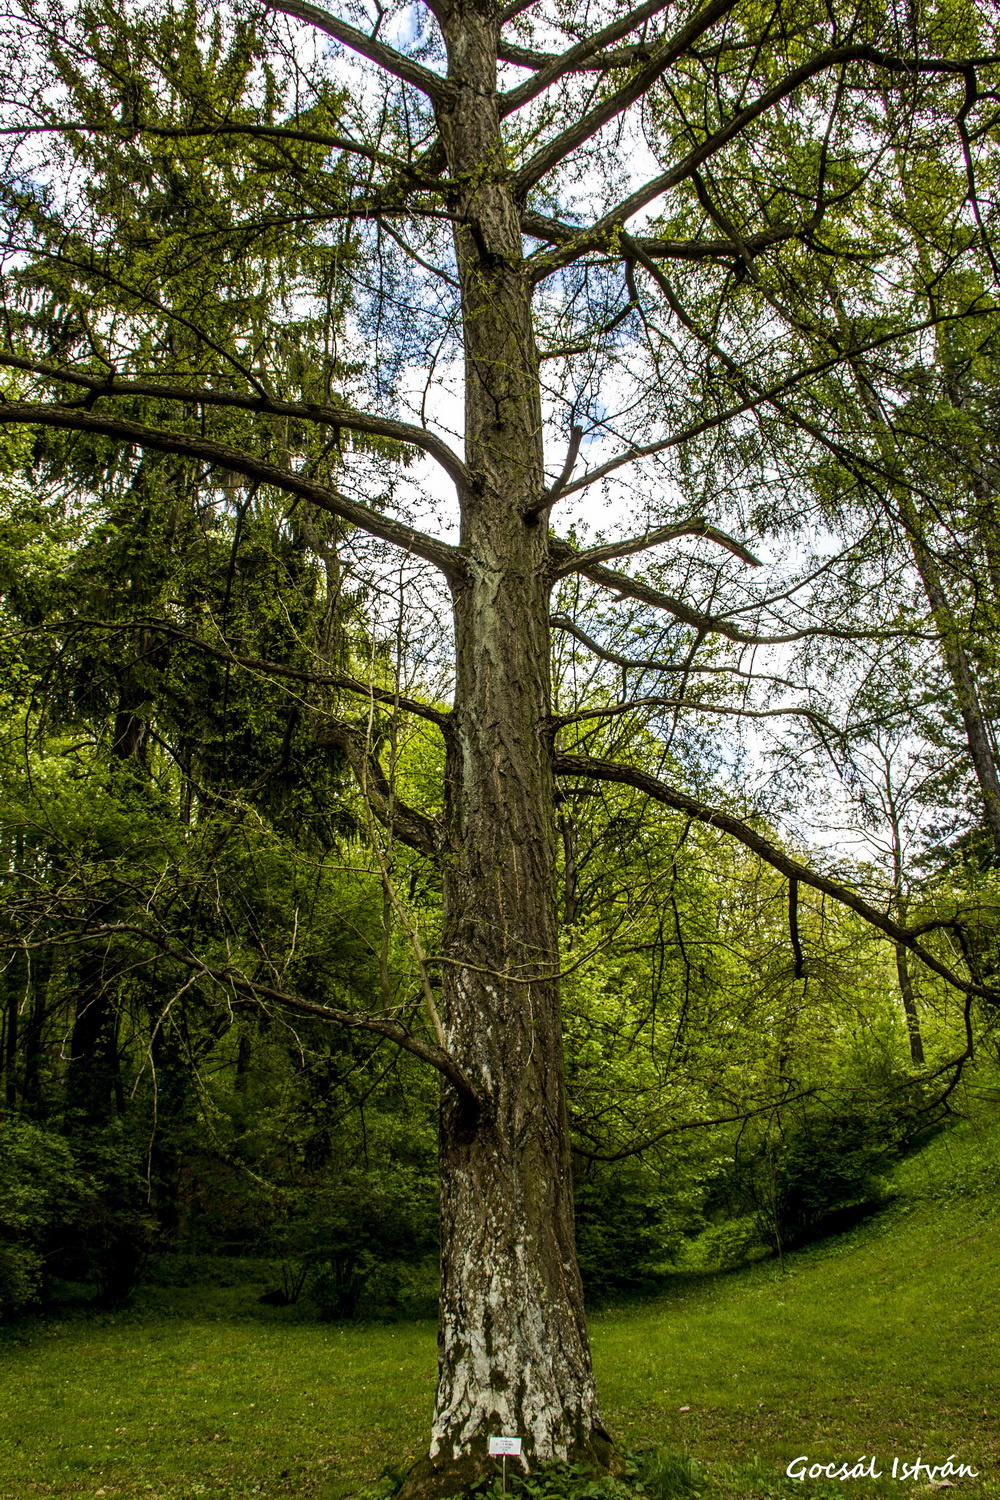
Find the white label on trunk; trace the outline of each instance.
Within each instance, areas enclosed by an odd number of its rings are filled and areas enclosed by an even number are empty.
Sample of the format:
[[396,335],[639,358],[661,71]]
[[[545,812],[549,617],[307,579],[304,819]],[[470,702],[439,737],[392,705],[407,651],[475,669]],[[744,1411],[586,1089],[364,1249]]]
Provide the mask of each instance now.
[[508,1436],[490,1436],[488,1450],[489,1456],[521,1456],[522,1438]]

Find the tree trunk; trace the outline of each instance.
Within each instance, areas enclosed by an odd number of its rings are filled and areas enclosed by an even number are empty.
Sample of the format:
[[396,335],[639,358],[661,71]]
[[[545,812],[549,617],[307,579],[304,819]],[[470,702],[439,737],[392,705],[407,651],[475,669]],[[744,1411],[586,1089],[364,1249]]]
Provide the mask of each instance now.
[[443,1026],[448,1047],[485,1101],[476,1117],[446,1089],[441,1121],[442,1276],[438,1390],[426,1487],[442,1493],[484,1469],[489,1434],[521,1435],[525,1453],[536,1460],[589,1455],[606,1462],[609,1448],[597,1406],[576,1256],[559,997],[550,713],[548,532],[536,514],[543,500],[540,398],[529,285],[523,268],[517,208],[503,174],[496,83],[497,12],[456,5],[440,14],[457,101],[439,114],[451,178],[464,184],[457,200],[455,242],[463,297],[466,373],[466,457],[472,481],[464,498],[462,540],[470,566],[454,597],[457,681],[449,735],[445,816]]
[[74,1003],[74,1016],[65,1075],[65,1107],[76,1131],[106,1124],[115,1114],[122,1115],[125,1109],[118,1045],[118,1018],[109,982],[107,954],[84,949],[68,973],[67,982]]
[[[911,1061],[914,1065],[923,1066],[925,1059],[920,1022],[910,968],[908,951],[902,943],[894,943],[897,976],[908,1034]],[[893,842],[894,880],[896,891],[896,903],[897,915],[900,925],[905,927],[907,923],[909,902],[904,893],[904,873],[902,843],[901,820],[895,800],[890,794],[887,799],[891,822]]]
[[3,1052],[4,1096],[5,1105],[10,1110],[14,1110],[18,1104],[19,1020],[21,1009],[29,990],[28,966],[24,949],[15,949],[7,963],[3,978],[5,992]]
[[991,837],[996,857],[1000,863],[1000,777],[993,752],[988,725],[981,704],[973,667],[961,638],[961,632],[950,606],[935,559],[926,543],[915,508],[905,501],[900,508],[909,535],[913,557],[941,637],[941,650],[954,688],[956,701],[962,720],[974,772],[982,794],[983,812]]
[[901,944],[895,944],[897,974],[908,1033],[911,1059],[914,1064],[922,1066],[925,1060],[918,1013],[909,969],[907,949]]

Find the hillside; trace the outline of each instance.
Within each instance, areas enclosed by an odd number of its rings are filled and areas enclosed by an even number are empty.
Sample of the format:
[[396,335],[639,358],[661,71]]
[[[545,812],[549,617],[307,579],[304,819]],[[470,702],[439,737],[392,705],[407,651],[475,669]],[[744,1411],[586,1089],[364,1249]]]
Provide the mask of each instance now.
[[[980,1473],[959,1483],[983,1496],[1000,1494],[1000,1328],[994,1311],[1000,1280],[1000,1116],[994,1103],[981,1098],[976,1111],[895,1169],[892,1202],[868,1223],[788,1257],[784,1276],[772,1261],[721,1276],[682,1280],[660,1299],[598,1314],[592,1322],[595,1360],[607,1418],[627,1449],[653,1443],[695,1462],[678,1473],[707,1498],[842,1495],[842,1482],[786,1480],[784,1467],[797,1457],[838,1464],[876,1455],[883,1479],[862,1481],[864,1493],[931,1494],[927,1482],[891,1482],[891,1461],[964,1464]],[[0,1498],[71,1497],[119,1500],[305,1495],[328,1500],[360,1491],[386,1496],[392,1485],[379,1472],[417,1450],[434,1393],[434,1324],[320,1326],[302,1321],[292,1309],[262,1308],[245,1286],[159,1293],[134,1311],[27,1324],[5,1333],[0,1378]]]

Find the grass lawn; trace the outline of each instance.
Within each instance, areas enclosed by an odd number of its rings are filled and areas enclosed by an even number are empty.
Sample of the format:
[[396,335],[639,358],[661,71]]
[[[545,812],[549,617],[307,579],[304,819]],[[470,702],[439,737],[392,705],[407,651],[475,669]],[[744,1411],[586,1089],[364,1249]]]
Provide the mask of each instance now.
[[[784,1467],[800,1454],[823,1464],[876,1456],[884,1479],[858,1481],[866,1495],[932,1496],[928,1483],[890,1481],[891,1461],[967,1464],[981,1475],[958,1484],[983,1496],[1000,1494],[1000,1121],[988,1130],[970,1120],[898,1169],[896,1201],[868,1224],[787,1258],[785,1275],[771,1262],[723,1276],[685,1280],[657,1300],[602,1313],[592,1320],[594,1355],[606,1419],[626,1447],[654,1442],[699,1461],[707,1498],[843,1496],[841,1481],[788,1481]],[[81,1497],[239,1500],[294,1495],[337,1500],[421,1449],[429,1423],[435,1376],[435,1330],[431,1323],[331,1326],[306,1323],[231,1290],[165,1293],[133,1312],[34,1323],[7,1332],[0,1346],[0,1500]]]

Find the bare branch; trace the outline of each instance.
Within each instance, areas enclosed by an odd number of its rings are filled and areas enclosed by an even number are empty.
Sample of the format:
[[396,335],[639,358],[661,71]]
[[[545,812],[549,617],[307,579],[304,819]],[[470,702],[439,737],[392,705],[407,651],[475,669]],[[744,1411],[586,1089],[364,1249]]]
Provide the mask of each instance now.
[[299,496],[375,536],[434,564],[452,581],[464,573],[464,554],[457,548],[349,500],[334,491],[268,461],[260,459],[225,444],[168,429],[157,428],[79,408],[0,402],[0,425],[43,425],[74,431],[94,432],[154,451],[187,455]]
[[575,423],[571,428],[566,458],[561,473],[551,486],[543,492],[542,500],[539,505],[530,509],[523,514],[524,521],[529,524],[536,524],[541,513],[554,503],[570,479],[575,465],[583,435],[583,428]]
[[63,631],[93,629],[111,632],[141,630],[159,633],[193,647],[214,659],[269,676],[279,677],[309,685],[334,687],[360,696],[368,700],[386,704],[429,721],[442,728],[447,724],[449,715],[428,705],[401,695],[393,689],[384,689],[344,673],[324,673],[301,669],[264,659],[250,657],[216,646],[165,621],[151,617],[132,617],[125,623],[109,622],[75,615],[72,619],[32,628],[24,634],[31,634],[40,629],[55,634]]
[[[710,0],[674,37],[662,44],[650,61],[636,71],[630,80],[539,150],[514,176],[515,192],[524,195],[557,164],[611,120],[628,108],[646,93],[657,78],[681,56],[701,34],[734,7],[736,0]],[[545,74],[541,73],[522,87],[522,91],[531,88],[530,98],[536,93]]]
[[605,706],[586,709],[567,715],[554,716],[551,722],[555,728],[594,719],[616,717],[646,707],[658,707],[689,710],[757,720],[773,717],[790,716],[802,717],[839,737],[840,731],[828,719],[806,705],[767,709],[753,709],[737,705],[726,705],[679,697],[649,695]]
[[386,1017],[359,1015],[288,993],[251,979],[232,967],[220,968],[178,948],[163,933],[126,923],[113,923],[101,928],[102,933],[121,932],[138,936],[179,962],[225,987],[235,989],[255,1000],[265,999],[299,1013],[386,1038],[434,1068],[450,1082],[462,1098],[477,1112],[482,1109],[482,1102],[471,1082],[452,1055],[440,1046],[415,1036],[403,1025]]
[[[564,73],[592,72],[604,72],[623,67],[629,67],[648,60],[656,45],[655,41],[632,44],[626,47],[598,52],[563,69]],[[565,54],[548,53],[501,42],[498,48],[498,56],[502,61],[535,70],[549,68],[560,63]]]
[[332,15],[327,11],[304,0],[266,0],[269,7],[314,26],[352,50],[374,62],[389,73],[421,90],[437,105],[446,104],[454,98],[454,88],[445,79],[400,53]]
[[578,454],[583,434],[582,426],[574,424],[571,429],[570,440],[563,469],[547,493],[549,502],[554,501],[565,488],[571,478]]
[[779,686],[795,688],[796,684],[788,680],[765,674],[747,672],[733,666],[707,665],[697,665],[688,660],[681,662],[667,662],[657,659],[636,659],[608,650],[588,635],[567,616],[557,614],[551,616],[549,624],[570,634],[599,658],[624,669],[658,673],[703,674],[730,674],[753,682],[766,681]]
[[575,1153],[589,1160],[613,1162],[640,1154],[671,1135],[695,1129],[741,1122],[764,1113],[770,1113],[800,1099],[814,1096],[820,1090],[816,1087],[788,1095],[763,1105],[732,1115],[686,1121],[666,1127],[645,1138],[615,1152],[602,1153],[573,1144],[572,1149]]
[[314,742],[318,745],[335,747],[345,754],[375,816],[396,837],[416,851],[431,858],[437,858],[441,845],[440,830],[436,822],[402,802],[387,778],[379,760],[361,729],[339,720],[328,720]]
[[[611,210],[591,226],[576,228],[531,211],[522,212],[521,221],[524,233],[558,246],[555,250],[537,251],[527,259],[533,282],[538,282],[588,253],[620,254],[618,236],[625,220],[638,211],[661,192],[660,179],[655,179]],[[691,262],[746,260],[794,237],[802,231],[802,225],[780,224],[742,240],[730,238],[714,240],[704,239],[674,240],[644,236],[635,236],[632,241],[650,258]]]
[[[620,596],[633,598],[658,609],[664,609],[681,621],[702,632],[719,634],[735,642],[750,645],[785,644],[818,636],[849,640],[887,638],[887,632],[859,630],[841,630],[834,627],[816,626],[776,635],[760,635],[741,630],[723,617],[709,615],[695,609],[681,600],[629,576],[595,563],[589,563],[575,568],[593,581],[615,590]],[[552,538],[549,549],[555,559],[573,562],[579,556],[564,542]]]
[[[667,0],[647,0],[647,3],[627,12],[617,20],[552,59],[532,77],[500,99],[501,115],[505,116],[520,108],[566,74],[573,71],[597,53],[627,35],[631,31],[667,8]],[[653,72],[638,92],[643,93],[654,78],[677,57],[705,30],[735,5],[736,0],[710,0],[710,4],[703,8],[672,41],[661,43]],[[625,92],[621,89],[612,99]],[[612,114],[620,111],[615,107]]]
[[[567,485],[565,493],[570,494],[584,489],[624,467],[646,457],[656,456],[717,428],[762,404],[771,405],[792,424],[808,434],[853,467],[869,471],[880,480],[898,484],[900,476],[863,453],[850,454],[816,423],[811,422],[800,413],[791,413],[781,398],[806,380],[825,373],[857,357],[932,327],[959,320],[959,315],[940,315],[884,333],[861,344],[837,351],[826,358],[803,367],[767,388],[756,382],[724,349],[699,329],[683,310],[663,272],[641,248],[641,242],[623,234],[621,240],[623,247],[634,255],[656,282],[672,310],[681,321],[720,362],[738,385],[749,391],[744,399],[716,413],[700,419],[656,442],[634,447],[581,476]],[[967,308],[961,317],[971,316]]]
[[804,83],[822,72],[854,62],[867,62],[875,67],[906,75],[934,73],[968,76],[970,68],[994,64],[1000,59],[991,56],[960,62],[942,58],[907,58],[886,53],[865,44],[823,50],[789,73],[778,83],[747,105],[692,151],[660,179],[662,192],[676,186],[694,173],[698,167],[744,131],[748,124],[784,100]]
[[163,126],[140,122],[124,126],[116,120],[103,124],[85,120],[70,120],[12,126],[0,128],[0,137],[74,133],[108,136],[126,143],[138,137],[148,136],[158,139],[193,139],[204,138],[225,139],[243,137],[255,140],[322,145],[334,150],[360,156],[412,180],[415,185],[440,190],[447,185],[440,177],[421,171],[418,165],[378,150],[353,138],[300,127],[242,123],[221,119],[205,125]]
[[684,536],[694,536],[707,539],[728,550],[741,560],[753,567],[761,566],[760,560],[733,538],[698,517],[690,521],[654,529],[640,536],[614,543],[610,543],[576,553],[572,561],[564,561],[553,571],[556,579],[575,571],[584,571],[588,565],[619,557],[631,555]]
[[[659,191],[666,191],[684,181],[702,164],[745,130],[746,126],[784,100],[817,74],[853,62],[866,62],[891,72],[959,74],[967,77],[970,67],[994,64],[998,59],[992,56],[961,62],[944,59],[906,58],[884,53],[867,44],[825,49],[785,75],[783,79],[738,112],[659,179]],[[515,176],[516,189],[523,194],[570,153],[638,99],[672,62],[682,55],[692,41],[731,6],[723,0],[696,15],[680,33],[635,74],[633,79],[538,151]]]
[[1000,991],[963,978],[922,945],[912,930],[901,926],[846,885],[813,869],[794,858],[742,820],[672,787],[645,772],[615,762],[556,753],[552,767],[557,775],[575,775],[597,780],[632,786],[665,805],[732,836],[779,872],[830,897],[852,910],[871,926],[895,943],[902,944],[930,969],[963,993],[983,998],[995,1004],[1000,1003]]
[[288,416],[301,420],[391,439],[420,448],[436,460],[460,488],[467,486],[468,474],[464,463],[443,440],[419,426],[346,407],[288,401],[265,395],[248,396],[239,392],[164,384],[155,381],[122,379],[114,372],[96,375],[27,358],[0,350],[0,365],[34,374],[91,392],[94,400],[104,397],[141,396],[192,404]]

